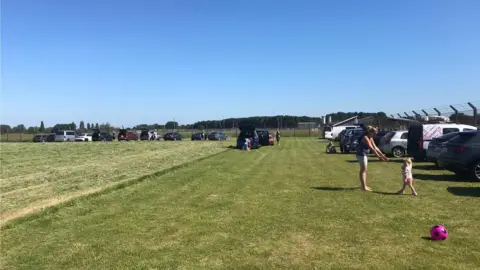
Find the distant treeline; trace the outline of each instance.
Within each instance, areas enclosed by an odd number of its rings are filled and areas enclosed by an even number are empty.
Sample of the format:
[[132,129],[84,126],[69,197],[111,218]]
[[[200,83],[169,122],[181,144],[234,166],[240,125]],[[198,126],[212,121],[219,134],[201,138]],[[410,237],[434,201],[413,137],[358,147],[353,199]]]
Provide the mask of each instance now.
[[[235,128],[243,124],[251,124],[261,128],[267,128],[271,129],[276,128],[297,128],[301,122],[312,122],[316,124],[323,124],[323,118],[319,117],[280,115],[275,116],[258,116],[242,118],[231,118],[219,120],[213,120],[201,121],[191,124],[183,125],[173,121],[169,121],[163,125],[159,124],[141,124],[131,127],[125,127],[127,129],[152,129],[161,130],[165,129],[169,130],[176,129],[230,129]],[[85,132],[94,129],[111,132],[123,127],[114,127],[107,123],[87,123],[80,121],[78,127],[74,122],[70,123],[57,124],[52,127],[45,127],[42,120],[39,126],[26,127],[23,123],[13,127],[4,124],[0,125],[0,133],[49,133],[58,130],[75,130],[81,132]],[[370,117],[370,123],[378,125],[384,124],[387,115],[383,112],[378,112],[374,113],[368,112],[337,112],[326,116],[328,121],[330,119],[334,123],[348,119],[357,115],[359,120]],[[462,112],[457,115],[453,114],[450,117],[451,121],[467,124],[474,125],[473,116],[466,115]],[[476,125],[480,125],[480,117],[477,116]]]

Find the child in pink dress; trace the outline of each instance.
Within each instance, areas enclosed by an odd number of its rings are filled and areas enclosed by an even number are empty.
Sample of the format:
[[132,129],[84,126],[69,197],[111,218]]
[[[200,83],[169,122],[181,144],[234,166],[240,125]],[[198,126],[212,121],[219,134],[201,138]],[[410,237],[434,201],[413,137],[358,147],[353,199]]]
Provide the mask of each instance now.
[[403,185],[402,189],[397,193],[399,194],[403,194],[406,187],[407,185],[412,191],[412,195],[416,196],[418,194],[413,186],[414,178],[413,180],[412,169],[412,160],[409,158],[404,158],[403,160],[402,171]]

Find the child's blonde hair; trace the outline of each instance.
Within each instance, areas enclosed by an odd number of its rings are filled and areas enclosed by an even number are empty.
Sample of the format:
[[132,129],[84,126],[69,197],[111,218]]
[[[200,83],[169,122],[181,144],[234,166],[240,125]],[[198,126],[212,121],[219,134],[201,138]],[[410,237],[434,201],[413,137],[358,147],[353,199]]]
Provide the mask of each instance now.
[[405,157],[407,158],[403,158],[403,162],[407,163],[408,164],[412,164],[412,161],[410,157]]
[[368,131],[366,132],[373,133],[377,131],[377,128],[374,127],[369,125],[370,126],[367,126],[366,130]]

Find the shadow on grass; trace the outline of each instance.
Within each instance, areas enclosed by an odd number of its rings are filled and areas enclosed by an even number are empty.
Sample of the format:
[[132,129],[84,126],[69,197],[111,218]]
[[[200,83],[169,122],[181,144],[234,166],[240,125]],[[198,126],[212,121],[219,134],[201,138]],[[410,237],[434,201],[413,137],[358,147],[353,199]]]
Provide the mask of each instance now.
[[448,186],[447,191],[454,195],[461,196],[476,197],[480,197],[480,187],[449,187]]
[[340,187],[310,187],[313,189],[327,191],[341,191],[354,190],[358,190],[361,188],[359,187],[348,187],[344,188]]
[[451,181],[460,182],[469,182],[466,180],[464,180],[455,175],[449,174],[448,175],[442,174],[441,175],[435,174],[426,174],[416,173],[412,176],[415,180],[434,181],[440,181],[453,182]]
[[426,170],[440,170],[440,168],[439,168],[434,165],[415,165],[415,164],[414,162],[413,169]]
[[[370,163],[383,162],[385,161],[382,161],[375,157],[369,157],[368,162]],[[390,159],[390,161],[384,163],[400,163],[404,162],[400,159]],[[345,162],[354,163],[358,163],[358,160],[348,160]]]
[[395,192],[384,192],[376,191],[372,191],[373,193],[385,195],[402,195],[404,194],[399,194]]
[[422,240],[433,241],[431,237],[425,236],[424,236],[420,238],[424,239]]
[[237,148],[233,145],[228,145],[230,146],[226,146],[225,148],[230,149],[235,149]]

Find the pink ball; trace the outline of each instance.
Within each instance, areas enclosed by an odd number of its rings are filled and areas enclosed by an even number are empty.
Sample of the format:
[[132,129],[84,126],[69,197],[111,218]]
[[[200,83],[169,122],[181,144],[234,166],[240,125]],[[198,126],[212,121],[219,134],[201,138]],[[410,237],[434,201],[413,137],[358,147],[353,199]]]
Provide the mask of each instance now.
[[431,228],[431,239],[436,241],[441,240],[445,240],[448,236],[448,232],[446,228],[442,225],[436,225]]

